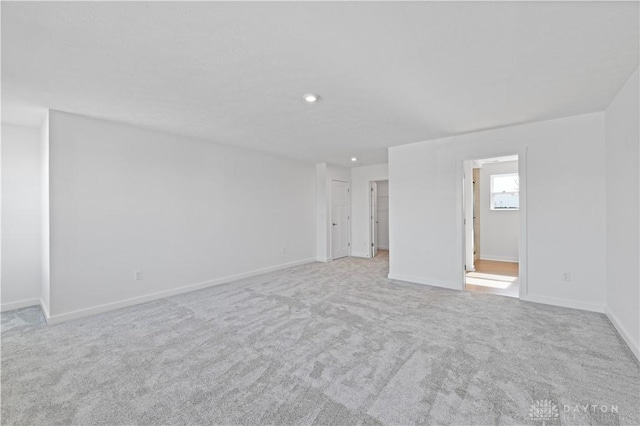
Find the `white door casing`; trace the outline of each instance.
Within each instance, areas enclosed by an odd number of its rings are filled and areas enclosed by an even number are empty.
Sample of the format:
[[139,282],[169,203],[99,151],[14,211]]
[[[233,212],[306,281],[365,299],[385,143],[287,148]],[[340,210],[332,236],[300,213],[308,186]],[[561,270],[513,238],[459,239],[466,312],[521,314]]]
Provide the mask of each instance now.
[[370,201],[370,219],[371,223],[370,227],[371,231],[371,254],[370,252],[372,258],[377,255],[378,245],[378,233],[377,202],[377,182],[371,182]]
[[331,228],[332,226],[331,235],[332,258],[336,259],[349,256],[350,243],[349,238],[349,185],[347,182],[337,181],[332,181],[332,189]]
[[463,202],[464,214],[465,250],[465,271],[475,271],[474,246],[475,248],[474,239],[474,194],[473,171],[473,161],[471,160],[464,161],[463,182],[463,188],[464,198]]

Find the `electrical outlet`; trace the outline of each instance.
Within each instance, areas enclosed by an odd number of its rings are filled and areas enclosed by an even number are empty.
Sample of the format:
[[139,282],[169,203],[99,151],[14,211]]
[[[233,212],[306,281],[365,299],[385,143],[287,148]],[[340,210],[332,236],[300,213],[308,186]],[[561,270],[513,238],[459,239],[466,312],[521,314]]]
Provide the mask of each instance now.
[[562,275],[562,281],[567,282],[571,281],[571,276],[570,272],[563,272]]
[[285,248],[281,248],[281,255],[286,255],[287,251],[287,249]]
[[142,280],[142,272],[141,270],[137,270],[135,271],[134,272],[134,279],[137,280]]

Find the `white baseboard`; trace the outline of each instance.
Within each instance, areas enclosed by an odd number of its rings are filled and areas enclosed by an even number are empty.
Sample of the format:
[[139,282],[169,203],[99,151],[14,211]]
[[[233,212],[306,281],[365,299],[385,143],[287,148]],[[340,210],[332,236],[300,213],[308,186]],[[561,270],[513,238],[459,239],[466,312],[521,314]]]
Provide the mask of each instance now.
[[46,322],[49,323],[49,317],[50,319],[49,311],[47,307],[42,299],[40,299],[39,302],[40,307],[42,311]]
[[463,290],[462,283],[450,283],[438,281],[431,280],[413,276],[400,274],[391,273],[387,275],[389,279],[414,283],[444,288],[455,290]]
[[40,299],[25,299],[27,300],[15,301],[16,302],[3,303],[0,307],[0,312],[4,312],[17,309],[33,306],[36,306],[40,304]]
[[389,250],[389,247],[387,246],[378,246],[378,249],[387,250]]
[[528,294],[520,297],[520,300],[528,302],[538,303],[569,308],[590,311],[600,313],[605,313],[605,306],[586,302],[576,301],[565,299],[542,296],[532,295]]
[[321,262],[326,263],[330,261],[330,259],[325,257],[317,257],[315,260],[319,262]]
[[631,335],[612,312],[606,306],[605,313],[607,317],[617,331],[625,342],[638,361],[640,361],[640,345],[638,341],[634,341],[633,337]]
[[114,302],[50,316],[48,312],[45,312],[45,316],[49,324],[55,324],[117,309],[164,298],[227,283],[275,271],[289,268],[315,262],[316,258],[311,258],[264,268],[244,273],[238,274],[203,282],[172,289]]
[[519,262],[519,258],[515,257],[516,258],[510,257],[494,256],[488,255],[490,256],[483,256],[485,255],[481,256],[479,260],[497,261],[500,262],[510,262],[517,263]]
[[352,257],[369,258],[370,258],[370,256],[368,252],[352,252],[351,255]]

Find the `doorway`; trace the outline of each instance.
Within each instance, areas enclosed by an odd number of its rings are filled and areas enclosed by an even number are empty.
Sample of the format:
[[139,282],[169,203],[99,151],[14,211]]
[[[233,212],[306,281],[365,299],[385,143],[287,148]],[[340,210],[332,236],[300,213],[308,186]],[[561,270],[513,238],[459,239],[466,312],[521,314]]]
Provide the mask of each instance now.
[[370,257],[375,258],[378,254],[382,254],[388,258],[389,242],[389,185],[388,180],[371,181],[370,198],[370,226],[371,240]]
[[350,246],[350,242],[349,237],[350,233],[349,224],[350,215],[349,210],[349,183],[341,181],[332,180],[331,197],[332,201],[331,208],[331,237],[332,259],[336,259],[349,256]]
[[517,154],[499,157],[487,158],[465,161],[463,190],[464,196],[465,259],[465,290],[514,297],[520,297],[520,253],[520,179]]

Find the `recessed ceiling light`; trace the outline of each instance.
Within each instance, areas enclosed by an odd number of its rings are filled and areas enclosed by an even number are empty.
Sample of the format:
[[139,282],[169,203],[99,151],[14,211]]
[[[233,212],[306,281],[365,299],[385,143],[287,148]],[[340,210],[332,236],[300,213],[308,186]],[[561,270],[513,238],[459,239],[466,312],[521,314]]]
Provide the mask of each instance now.
[[305,101],[309,103],[313,103],[317,102],[320,98],[320,96],[316,94],[310,93],[309,94],[305,94],[303,97]]
[[356,162],[357,160],[357,158],[356,157],[352,157],[351,160],[352,162]]

